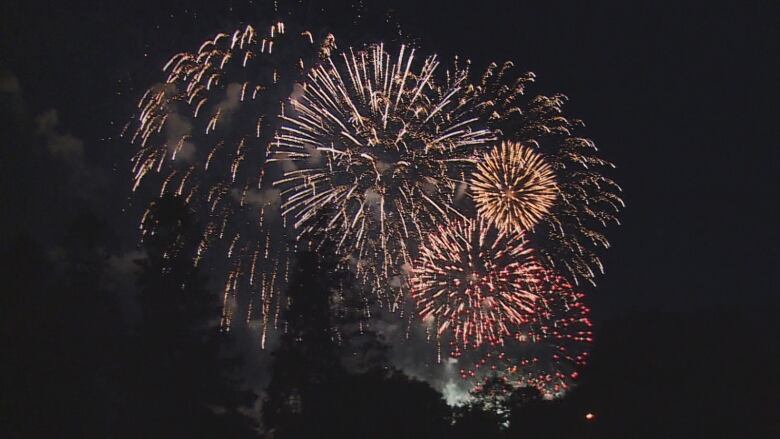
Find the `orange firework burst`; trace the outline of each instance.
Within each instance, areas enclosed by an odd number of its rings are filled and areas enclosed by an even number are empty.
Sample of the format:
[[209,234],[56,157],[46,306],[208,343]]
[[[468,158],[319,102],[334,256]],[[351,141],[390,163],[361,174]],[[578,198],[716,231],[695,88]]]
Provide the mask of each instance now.
[[480,216],[504,232],[531,230],[538,221],[548,214],[556,198],[557,188],[553,171],[549,164],[544,161],[543,157],[530,148],[514,142],[504,142],[485,155],[482,161],[478,163],[471,181],[472,195]]
[[425,320],[432,319],[440,335],[449,329],[453,334],[457,344],[466,347],[476,347],[486,343],[498,343],[502,337],[510,334],[510,325],[524,325],[534,312],[535,306],[538,275],[542,270],[522,234],[508,234],[500,231],[481,220],[466,220],[451,223],[430,234],[420,250],[421,255],[414,268],[411,280],[411,294],[418,307],[420,316]]

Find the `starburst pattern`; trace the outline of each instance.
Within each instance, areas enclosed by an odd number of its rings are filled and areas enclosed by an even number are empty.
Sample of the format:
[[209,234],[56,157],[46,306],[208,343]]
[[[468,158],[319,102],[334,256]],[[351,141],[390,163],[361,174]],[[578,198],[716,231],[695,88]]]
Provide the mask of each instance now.
[[[604,232],[623,206],[620,187],[603,172],[613,165],[599,156],[593,141],[573,134],[583,123],[564,114],[565,95],[527,95],[534,74],[513,74],[513,63],[493,64],[474,79],[470,63],[459,58],[444,66],[436,55],[421,56],[407,44],[389,52],[382,43],[338,52],[331,34],[317,44],[311,31],[292,31],[283,23],[275,23],[260,33],[250,26],[206,40],[197,51],[177,53],[164,68],[166,79],[143,95],[130,135],[138,149],[133,158],[133,190],[151,185],[154,199],[171,193],[183,199],[203,225],[202,233],[190,244],[192,263],[225,268],[222,325],[227,331],[237,323],[259,326],[262,347],[269,333],[283,318],[285,285],[292,255],[299,244],[317,250],[319,237],[333,243],[340,268],[354,269],[364,291],[378,294],[378,305],[393,312],[412,304],[418,312],[403,315],[411,326],[416,315],[439,343],[448,342],[451,354],[463,365],[463,376],[478,385],[488,372],[502,374],[512,385],[537,387],[550,398],[565,393],[585,363],[592,333],[582,293],[574,287],[584,280],[594,284],[598,271],[604,271],[598,252],[610,245]],[[141,220],[142,238],[156,234],[148,209]],[[371,300],[355,300],[369,317]]]
[[556,197],[557,189],[554,175],[551,168],[542,157],[530,148],[512,142],[505,142],[484,155],[483,159],[478,163],[471,181],[471,191],[480,216],[486,219],[504,232],[530,231],[538,221],[548,215]]
[[457,344],[466,347],[476,347],[486,343],[499,343],[502,337],[509,335],[513,326],[522,325],[532,318],[536,308],[538,276],[542,271],[522,234],[509,234],[500,231],[480,220],[464,220],[449,224],[430,234],[421,247],[421,257],[416,261],[411,279],[411,296],[417,305],[421,318],[436,323],[438,336],[450,329]]
[[496,75],[485,75],[481,84],[474,92],[483,101],[491,104],[489,108],[496,116],[489,121],[490,128],[503,134],[502,139],[532,148],[551,169],[555,177],[557,194],[548,214],[541,216],[534,228],[533,240],[545,264],[559,271],[576,284],[583,280],[595,285],[596,274],[605,270],[599,255],[599,248],[609,248],[609,242],[604,232],[609,224],[619,224],[618,215],[624,204],[620,196],[621,189],[603,170],[614,168],[613,164],[597,155],[597,148],[592,140],[574,134],[575,130],[584,125],[582,121],[567,117],[563,111],[567,97],[563,95],[539,95],[528,97],[524,95],[529,76],[523,76],[509,83],[506,64]]

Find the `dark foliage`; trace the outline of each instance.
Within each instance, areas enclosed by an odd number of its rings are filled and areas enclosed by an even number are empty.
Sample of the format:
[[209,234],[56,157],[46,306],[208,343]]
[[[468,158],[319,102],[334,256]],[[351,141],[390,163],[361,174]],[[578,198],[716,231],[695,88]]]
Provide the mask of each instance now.
[[[450,409],[428,384],[411,379],[390,366],[384,346],[360,313],[342,310],[362,300],[325,251],[301,251],[291,284],[288,328],[275,355],[262,418],[267,437],[530,437],[539,438],[776,437],[780,429],[777,419],[778,380],[766,371],[780,370],[775,307],[758,310],[717,309],[699,313],[647,313],[600,324],[591,364],[583,373],[578,387],[562,400],[545,401],[532,389],[509,390],[499,379],[483,388],[472,404]],[[131,324],[123,318],[106,278],[108,229],[96,216],[84,213],[65,222],[61,238],[48,248],[23,232],[4,243],[0,261],[0,318],[2,361],[0,404],[3,437],[254,437],[253,422],[240,411],[253,400],[236,379],[237,358],[230,354],[231,336],[218,330],[219,308],[205,286],[203,275],[177,253],[191,227],[185,207],[172,198],[158,204],[159,233],[145,243],[148,257],[141,262],[137,297],[142,319]],[[334,287],[341,286],[340,306],[334,306]]]
[[3,355],[1,405],[4,437],[213,437],[228,433],[231,437],[254,436],[253,423],[237,409],[250,405],[255,396],[241,389],[234,376],[237,359],[225,355],[231,339],[218,329],[219,309],[200,274],[191,268],[185,270],[179,257],[163,257],[176,240],[187,228],[185,210],[173,199],[160,204],[161,225],[170,229],[147,243],[148,259],[143,260],[139,286],[143,321],[131,328],[123,319],[114,295],[106,289],[105,275],[108,256],[103,244],[111,241],[106,226],[90,213],[74,217],[57,247],[46,250],[31,238],[21,234],[4,249],[0,263],[0,278],[6,279],[1,298],[2,351],[13,355]]
[[152,436],[161,437],[215,437],[228,434],[232,437],[253,435],[253,422],[239,410],[248,408],[254,402],[254,394],[241,388],[237,375],[238,358],[229,355],[233,339],[220,329],[220,305],[214,294],[207,289],[205,280],[199,269],[192,264],[186,246],[193,242],[192,236],[197,229],[187,208],[179,198],[167,197],[157,201],[149,213],[155,232],[143,242],[148,257],[140,262],[141,270],[138,280],[142,323],[131,339],[129,360],[124,377],[129,383],[123,409],[135,416],[124,419],[130,422],[121,429],[130,437]]
[[[289,290],[288,328],[274,354],[271,380],[263,409],[264,425],[269,437],[280,438],[336,437],[349,438],[445,437],[448,427],[448,410],[440,394],[425,383],[414,380],[392,368],[385,354],[386,349],[367,326],[362,325],[363,319],[360,312],[351,307],[360,301],[351,289],[347,276],[336,269],[336,264],[326,240],[313,251],[299,252],[297,266],[292,274]],[[334,314],[334,300],[338,291],[339,301]]]
[[104,225],[88,214],[74,220],[61,244],[47,252],[35,240],[23,235],[16,238],[3,252],[0,262],[0,276],[4,283],[0,313],[3,361],[0,409],[4,415],[3,427],[11,437],[51,436],[98,436],[108,434],[112,414],[105,410],[112,405],[112,395],[115,385],[111,378],[116,366],[117,341],[121,340],[121,327],[116,320],[117,307],[102,285],[102,275],[106,257],[100,246],[106,238]]

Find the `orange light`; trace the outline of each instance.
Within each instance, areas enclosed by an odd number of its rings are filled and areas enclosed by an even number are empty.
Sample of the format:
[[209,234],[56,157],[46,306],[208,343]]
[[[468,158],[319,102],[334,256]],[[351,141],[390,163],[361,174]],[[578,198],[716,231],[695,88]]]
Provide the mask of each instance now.
[[593,420],[595,417],[595,415],[594,414],[589,412],[585,415],[585,419],[589,421]]

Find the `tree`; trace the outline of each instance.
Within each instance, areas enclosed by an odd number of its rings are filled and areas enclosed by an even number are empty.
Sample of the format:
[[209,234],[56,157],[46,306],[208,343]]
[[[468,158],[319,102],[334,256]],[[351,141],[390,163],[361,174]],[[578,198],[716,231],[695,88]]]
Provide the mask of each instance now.
[[457,437],[472,437],[476,436],[493,437],[500,437],[506,424],[508,416],[508,406],[507,401],[512,391],[512,386],[502,377],[492,374],[482,384],[471,391],[472,400],[455,411],[455,432]]
[[297,253],[297,261],[291,274],[288,289],[289,307],[285,310],[286,330],[282,336],[280,345],[275,351],[271,369],[272,375],[263,407],[264,428],[276,438],[299,437],[313,437],[328,429],[328,424],[333,421],[333,403],[328,398],[332,395],[340,373],[339,360],[330,318],[331,295],[338,282],[338,272],[334,258],[318,257],[318,254],[328,254],[324,245],[319,252],[304,250]]
[[388,356],[388,348],[380,339],[372,324],[373,318],[380,312],[376,308],[376,301],[375,296],[362,290],[354,280],[352,275],[345,274],[334,296],[334,328],[336,333],[341,361],[346,371],[353,374],[370,373],[381,375],[389,374],[391,368]]
[[144,242],[147,258],[139,262],[141,269],[138,279],[140,304],[143,319],[131,347],[127,380],[129,384],[125,398],[128,404],[123,433],[129,437],[153,436],[166,437],[212,437],[223,436],[238,437],[254,435],[252,420],[241,412],[255,400],[252,392],[241,389],[241,382],[236,376],[236,369],[240,362],[230,351],[232,337],[220,328],[220,309],[217,297],[206,288],[205,278],[190,258],[192,248],[197,242],[197,227],[184,202],[178,197],[164,197],[154,204],[147,218],[148,235]]
[[88,211],[65,223],[66,232],[47,251],[33,238],[20,235],[0,257],[0,278],[4,279],[5,287],[0,306],[2,326],[2,351],[8,353],[3,360],[2,411],[8,415],[9,422],[4,425],[7,436],[105,436],[109,434],[114,413],[115,373],[117,366],[117,347],[123,344],[122,322],[117,318],[118,308],[112,296],[103,286],[107,254],[101,243],[106,241],[107,226]]
[[263,408],[263,417],[265,430],[274,438],[332,437],[351,438],[445,437],[449,412],[440,394],[427,384],[410,378],[390,366],[385,347],[366,323],[364,312],[366,300],[350,283],[348,274],[338,269],[338,262],[326,238],[315,249],[299,251],[289,286],[289,307],[286,311],[287,329],[274,355],[271,380]]

